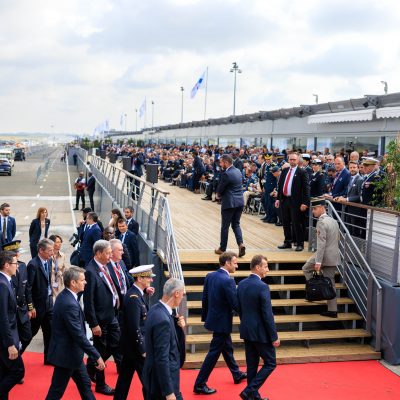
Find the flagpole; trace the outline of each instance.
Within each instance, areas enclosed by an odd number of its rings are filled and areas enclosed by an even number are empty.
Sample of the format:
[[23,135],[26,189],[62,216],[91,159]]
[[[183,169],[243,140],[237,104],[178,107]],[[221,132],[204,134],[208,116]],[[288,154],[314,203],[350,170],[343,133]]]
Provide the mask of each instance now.
[[204,122],[206,119],[207,101],[208,84],[208,67],[207,65],[206,71],[206,75],[205,92],[205,96],[204,113]]

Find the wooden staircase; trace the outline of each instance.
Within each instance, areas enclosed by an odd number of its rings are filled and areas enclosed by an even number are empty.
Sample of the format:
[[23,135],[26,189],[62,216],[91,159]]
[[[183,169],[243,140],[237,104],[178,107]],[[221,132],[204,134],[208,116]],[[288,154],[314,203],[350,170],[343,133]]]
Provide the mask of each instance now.
[[[301,267],[311,254],[306,252],[296,253],[290,251],[263,252],[257,251],[267,256],[270,271],[266,279],[271,291],[272,305],[281,345],[277,350],[277,363],[295,363],[379,359],[380,353],[374,351],[372,347],[364,343],[371,336],[365,329],[363,318],[358,314],[353,301],[346,296],[346,286],[340,282],[340,274],[337,275],[336,286],[338,297],[339,314],[337,319],[322,317],[319,313],[326,309],[325,302],[307,302],[304,298],[305,281]],[[199,368],[207,353],[212,334],[205,329],[201,320],[201,296],[205,276],[218,268],[218,258],[209,251],[195,251],[181,251],[180,256],[186,287],[188,316],[187,321],[188,331],[186,339],[188,349],[184,368]],[[244,346],[238,332],[239,317],[234,316],[232,338],[235,348],[235,358],[239,365],[245,366]],[[239,261],[239,269],[233,274],[236,283],[249,275],[249,261],[256,252],[251,252]],[[222,357],[217,364],[225,365]]]

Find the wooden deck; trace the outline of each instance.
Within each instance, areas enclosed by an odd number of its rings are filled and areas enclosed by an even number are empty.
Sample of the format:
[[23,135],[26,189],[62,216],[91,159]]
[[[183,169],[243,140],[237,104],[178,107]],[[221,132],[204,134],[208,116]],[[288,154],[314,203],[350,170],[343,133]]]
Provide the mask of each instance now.
[[[205,194],[195,194],[187,190],[175,186],[171,186],[163,181],[159,181],[157,187],[169,191],[168,199],[172,216],[172,220],[177,244],[179,250],[204,250],[209,251],[219,247],[220,239],[220,206],[210,201],[206,201],[200,200]],[[243,214],[241,220],[241,224],[244,242],[248,251],[256,254],[265,251],[277,251],[277,246],[283,242],[283,229],[272,224],[263,223],[258,215]],[[237,246],[232,230],[229,234],[228,248],[237,252]],[[291,257],[296,255],[295,251],[287,251]],[[303,259],[304,255],[299,257]]]

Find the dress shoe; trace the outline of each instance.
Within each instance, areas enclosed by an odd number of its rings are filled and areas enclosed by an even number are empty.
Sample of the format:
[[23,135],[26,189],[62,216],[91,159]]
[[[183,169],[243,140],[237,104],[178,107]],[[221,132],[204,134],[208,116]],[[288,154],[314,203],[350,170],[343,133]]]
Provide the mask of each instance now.
[[239,252],[238,256],[241,257],[243,257],[244,256],[246,252],[246,248],[244,244],[243,243],[239,245]]
[[239,394],[239,395],[241,399],[246,400],[254,400],[254,397],[250,394],[244,390]]
[[199,394],[210,395],[216,393],[217,390],[209,387],[205,384],[202,386],[194,386],[194,390],[193,388],[194,393]]
[[214,250],[214,253],[220,255],[224,253],[224,251],[219,248],[218,248]]
[[337,311],[324,311],[319,314],[322,316],[333,318],[337,318],[337,313],[338,315]]
[[21,385],[24,383],[24,378],[23,378],[17,383]]
[[292,247],[293,246],[289,243],[286,242],[284,243],[282,245],[278,246],[277,245],[278,249],[291,249]]
[[207,200],[211,201],[213,199],[209,196],[205,196],[207,197],[203,197],[202,200]]
[[234,384],[238,384],[247,378],[247,374],[246,372],[242,372],[238,377],[234,378]]
[[108,396],[113,396],[115,392],[115,390],[108,385],[106,384],[102,385],[104,386],[97,387],[96,385],[95,391],[98,393]]
[[304,246],[302,245],[297,245],[295,249],[295,251],[303,251],[304,250]]
[[73,210],[79,210],[76,206]]
[[259,220],[264,221],[268,220],[267,219],[267,217],[265,216]]
[[279,227],[284,225],[280,222],[278,222],[274,224],[276,225],[274,226],[279,226]]

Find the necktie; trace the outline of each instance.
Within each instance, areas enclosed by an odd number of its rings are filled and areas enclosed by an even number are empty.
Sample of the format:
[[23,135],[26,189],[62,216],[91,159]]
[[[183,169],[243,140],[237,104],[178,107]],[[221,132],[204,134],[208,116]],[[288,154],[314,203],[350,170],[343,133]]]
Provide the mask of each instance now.
[[124,295],[126,292],[126,287],[123,275],[122,269],[119,263],[116,263],[114,269],[115,274],[116,274],[121,291]]
[[126,233],[124,233],[121,238],[121,242],[124,243]]
[[102,272],[109,284],[113,293],[114,298],[116,302],[116,307],[119,308],[119,298],[114,284],[108,270],[106,266],[101,266],[100,268]]
[[44,267],[47,277],[49,273],[48,266],[47,260],[44,264]]
[[292,168],[290,168],[289,172],[286,178],[283,190],[283,195],[287,196],[288,194],[288,189],[290,178],[291,178]]

